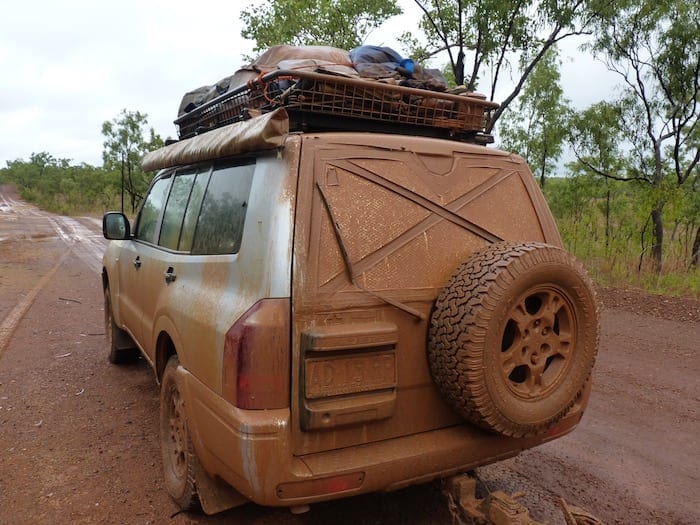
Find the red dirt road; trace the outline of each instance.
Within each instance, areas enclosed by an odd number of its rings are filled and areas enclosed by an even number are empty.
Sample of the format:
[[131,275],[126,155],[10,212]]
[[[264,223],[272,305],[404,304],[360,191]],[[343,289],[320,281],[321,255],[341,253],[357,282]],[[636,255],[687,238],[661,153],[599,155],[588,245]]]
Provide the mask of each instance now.
[[[125,367],[110,366],[103,348],[104,329],[99,257],[103,244],[96,220],[51,216],[18,201],[16,196],[0,186],[0,524],[111,523],[235,524],[316,523],[426,524],[452,522],[438,484],[428,484],[393,493],[372,495],[315,505],[307,515],[295,516],[283,509],[265,509],[251,504],[214,516],[179,514],[163,488],[157,433],[158,389],[151,371],[144,362]],[[478,472],[488,489],[524,490],[526,503],[534,517],[555,524],[564,522],[554,506],[559,497],[588,510],[608,524],[700,524],[699,381],[700,300],[653,297],[632,291],[602,290],[602,337],[590,406],[579,428],[569,436]]]

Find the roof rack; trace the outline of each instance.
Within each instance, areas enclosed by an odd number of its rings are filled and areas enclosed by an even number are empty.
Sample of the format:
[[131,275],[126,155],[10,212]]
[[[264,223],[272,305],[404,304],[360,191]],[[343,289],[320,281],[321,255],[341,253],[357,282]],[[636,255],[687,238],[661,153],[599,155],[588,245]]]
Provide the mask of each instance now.
[[290,117],[290,129],[308,131],[324,129],[376,131],[431,136],[471,142],[489,143],[494,140],[484,132],[487,113],[499,105],[486,100],[485,96],[474,93],[456,94],[406,87],[373,80],[358,79],[328,74],[286,70],[278,70],[261,76],[198,107],[175,120],[181,140],[282,107],[286,109]]

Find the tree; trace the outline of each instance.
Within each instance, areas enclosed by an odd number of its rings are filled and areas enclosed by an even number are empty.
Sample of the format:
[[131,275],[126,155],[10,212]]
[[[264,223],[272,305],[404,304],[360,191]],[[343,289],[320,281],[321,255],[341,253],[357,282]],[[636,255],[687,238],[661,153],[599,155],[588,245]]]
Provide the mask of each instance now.
[[112,175],[100,167],[96,167],[83,163],[76,165],[68,159],[57,159],[47,152],[31,153],[29,161],[19,159],[7,162],[7,168],[0,169],[0,181],[11,183],[18,189],[23,198],[39,206],[43,209],[57,213],[68,214],[102,212],[113,207],[119,192],[119,185]]
[[626,166],[625,155],[621,148],[622,124],[619,109],[616,105],[605,102],[601,102],[591,106],[585,110],[573,114],[569,120],[569,127],[566,139],[578,161],[567,165],[574,176],[587,176],[597,183],[602,179],[606,188],[604,213],[605,221],[605,245],[607,250],[610,242],[612,193],[607,179],[601,176],[600,169],[594,166],[600,166],[604,172],[623,172]]
[[661,272],[664,237],[663,213],[671,185],[682,187],[698,167],[700,159],[700,130],[698,124],[698,109],[700,90],[700,4],[680,0],[658,2],[654,0],[627,0],[616,18],[597,27],[595,40],[591,47],[595,54],[604,61],[609,69],[621,77],[624,86],[622,94],[614,104],[619,112],[621,137],[628,148],[626,166],[613,169],[579,156],[579,159],[600,175],[612,179],[641,182],[650,186],[652,197],[650,216],[653,226],[652,254],[656,272]]
[[502,121],[500,135],[505,148],[519,153],[524,157],[535,173],[539,173],[540,186],[544,187],[547,174],[551,173],[556,167],[556,163],[561,156],[564,139],[567,129],[566,124],[568,115],[571,111],[560,84],[559,62],[556,48],[551,48],[533,70],[517,102],[516,110],[507,114]]
[[124,190],[128,193],[130,199],[131,211],[134,212],[148,185],[149,178],[139,165],[144,153],[158,148],[163,145],[163,140],[150,128],[146,133],[147,115],[138,111],[132,112],[123,109],[117,118],[110,121],[105,121],[102,126],[102,133],[105,137],[103,155],[104,169],[113,170],[120,172],[122,189],[121,207],[124,211]]
[[13,176],[14,183],[22,196],[47,209],[51,209],[49,200],[60,193],[59,185],[61,176],[69,167],[70,159],[59,159],[46,152],[33,152],[28,162],[20,159],[7,163]]
[[277,44],[305,45],[327,45],[349,50],[362,44],[370,32],[378,27],[387,19],[402,12],[394,0],[272,0],[263,4],[250,6],[242,11],[241,17],[244,27],[240,35],[255,42],[254,51],[260,51]]
[[700,267],[700,170],[696,169],[695,175],[693,176],[689,191],[687,196],[687,200],[682,212],[686,219],[689,229],[695,229],[695,233],[690,255],[690,267],[695,268]]
[[[490,133],[498,120],[522,90],[529,75],[552,47],[570,36],[589,33],[594,19],[609,16],[614,3],[591,0],[414,0],[423,12],[420,28],[426,39],[423,43],[414,35],[405,32],[401,39],[411,50],[411,55],[420,60],[428,59],[441,53],[447,54],[456,82],[465,85],[469,90],[488,89],[490,100],[494,100],[501,80],[505,77],[507,82],[513,82],[513,87],[490,117],[485,130]],[[491,72],[486,85],[482,84],[484,71]],[[467,52],[471,52],[471,66],[468,67]]]

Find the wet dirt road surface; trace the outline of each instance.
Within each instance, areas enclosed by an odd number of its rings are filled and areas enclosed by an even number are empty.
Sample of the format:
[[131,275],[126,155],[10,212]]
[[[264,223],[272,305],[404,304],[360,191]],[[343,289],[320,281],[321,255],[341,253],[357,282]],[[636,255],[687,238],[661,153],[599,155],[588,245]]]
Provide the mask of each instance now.
[[[453,523],[439,483],[429,483],[393,493],[375,494],[315,505],[307,514],[295,515],[284,509],[267,509],[251,504],[214,516],[179,513],[163,489],[157,426],[158,388],[150,368],[143,362],[121,368],[108,364],[104,347],[103,309],[100,276],[103,242],[98,219],[52,216],[20,201],[10,189],[0,187],[0,524],[112,523],[117,524],[320,524],[331,523],[404,524]],[[602,335],[590,406],[580,426],[570,436],[477,471],[488,490],[525,491],[524,502],[533,517],[554,524],[565,523],[556,503],[560,497],[593,513],[607,524],[700,524],[700,379],[700,300],[653,297],[626,290],[600,290]]]

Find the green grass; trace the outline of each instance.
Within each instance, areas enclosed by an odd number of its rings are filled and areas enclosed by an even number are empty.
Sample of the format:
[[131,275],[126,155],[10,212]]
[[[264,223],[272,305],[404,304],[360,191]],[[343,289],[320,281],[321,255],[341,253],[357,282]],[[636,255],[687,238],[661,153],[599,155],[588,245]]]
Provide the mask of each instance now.
[[[581,240],[577,243],[572,243],[570,239],[565,243],[570,250],[585,266],[594,282],[602,287],[631,288],[641,289],[651,294],[678,297],[692,297],[700,300],[700,268],[691,268],[687,259],[667,250],[664,256],[661,273],[658,274],[653,270],[649,256],[643,259],[641,269],[639,267],[639,256],[630,254],[636,248],[632,246],[617,247],[608,251],[608,256],[601,252],[605,251],[599,246],[591,246],[590,241]],[[578,249],[573,249],[569,244],[576,244]]]
[[582,260],[595,283],[603,287],[626,288],[635,288],[644,290],[650,294],[677,297],[692,297],[700,300],[700,269],[686,272],[663,272],[659,275],[647,270],[640,272],[612,272],[598,266],[594,263]]

